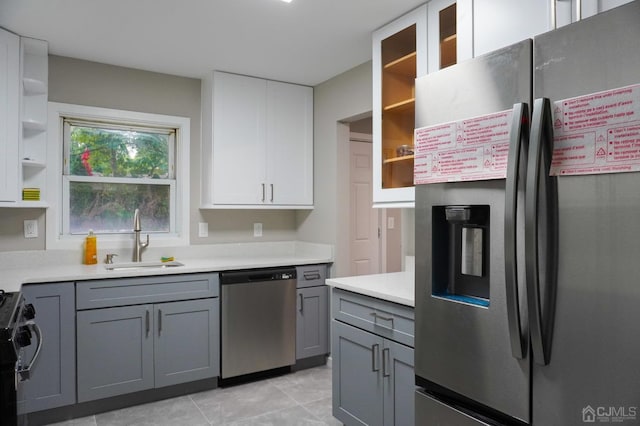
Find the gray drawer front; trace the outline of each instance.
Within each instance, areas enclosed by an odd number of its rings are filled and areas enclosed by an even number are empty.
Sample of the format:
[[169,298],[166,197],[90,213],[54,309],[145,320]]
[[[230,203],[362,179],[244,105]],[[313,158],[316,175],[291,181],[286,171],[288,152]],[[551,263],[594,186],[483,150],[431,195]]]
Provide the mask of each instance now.
[[409,346],[414,348],[414,309],[391,302],[334,288],[332,292],[332,312],[335,319]]
[[297,288],[311,287],[314,286],[325,285],[325,281],[327,273],[327,268],[326,264],[320,264],[318,265],[312,265],[298,266],[296,267],[297,275]]
[[219,293],[219,283],[218,274],[193,274],[111,279],[78,282],[76,286],[76,304],[78,310],[149,303],[217,297]]

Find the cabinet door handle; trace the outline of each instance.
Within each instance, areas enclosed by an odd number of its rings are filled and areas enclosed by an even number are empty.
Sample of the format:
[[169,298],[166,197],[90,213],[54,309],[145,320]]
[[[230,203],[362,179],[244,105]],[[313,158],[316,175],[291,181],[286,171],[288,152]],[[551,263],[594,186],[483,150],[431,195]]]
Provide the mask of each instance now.
[[149,310],[146,310],[145,321],[146,333],[146,337],[150,336],[149,335],[150,329],[150,314]]
[[388,370],[389,352],[389,348],[384,348],[382,352],[382,363],[383,377],[388,377],[390,376],[390,372]]
[[272,184],[270,184],[271,190],[271,196],[270,201],[273,202],[274,200],[274,185]]
[[302,293],[299,294],[300,302],[300,307],[299,311],[302,312],[304,311],[304,298]]
[[379,348],[379,344],[373,344],[371,348],[372,354],[372,371],[375,372],[379,371],[379,367],[377,365],[377,355]]
[[162,312],[160,308],[158,311],[158,336],[162,335],[161,334],[162,328]]

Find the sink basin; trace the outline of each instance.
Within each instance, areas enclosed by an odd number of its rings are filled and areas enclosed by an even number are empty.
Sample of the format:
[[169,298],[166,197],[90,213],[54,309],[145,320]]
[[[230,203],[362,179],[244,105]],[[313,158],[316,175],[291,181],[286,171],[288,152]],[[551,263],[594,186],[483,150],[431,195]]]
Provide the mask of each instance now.
[[110,270],[121,270],[144,269],[151,269],[160,268],[177,267],[184,266],[184,264],[180,262],[176,261],[167,262],[155,261],[149,261],[145,262],[139,262],[119,263],[109,264],[105,265],[105,269]]

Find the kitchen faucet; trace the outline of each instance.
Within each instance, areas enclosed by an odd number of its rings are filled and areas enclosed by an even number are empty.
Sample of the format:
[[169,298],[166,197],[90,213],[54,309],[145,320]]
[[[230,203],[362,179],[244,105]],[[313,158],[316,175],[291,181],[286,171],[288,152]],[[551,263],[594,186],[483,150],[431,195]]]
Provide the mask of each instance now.
[[146,242],[142,243],[140,239],[141,226],[140,221],[139,213],[139,209],[135,209],[134,216],[134,227],[133,231],[135,236],[134,237],[133,262],[141,262],[141,251],[149,245],[149,235],[147,234],[146,238]]

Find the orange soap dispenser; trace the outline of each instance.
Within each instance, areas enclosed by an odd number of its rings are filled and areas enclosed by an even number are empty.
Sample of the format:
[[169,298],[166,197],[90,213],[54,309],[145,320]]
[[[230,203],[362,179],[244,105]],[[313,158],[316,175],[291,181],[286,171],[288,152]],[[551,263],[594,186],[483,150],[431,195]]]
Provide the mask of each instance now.
[[89,234],[85,239],[85,252],[84,263],[88,265],[97,264],[97,238],[93,231],[94,230],[89,230]]

